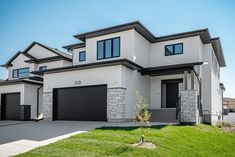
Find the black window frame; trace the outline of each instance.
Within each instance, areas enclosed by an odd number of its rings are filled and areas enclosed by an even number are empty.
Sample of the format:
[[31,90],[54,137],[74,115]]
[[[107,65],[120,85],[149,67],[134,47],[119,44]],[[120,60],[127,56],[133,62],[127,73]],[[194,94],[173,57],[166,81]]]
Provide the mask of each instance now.
[[[13,69],[12,72],[12,78],[24,78],[29,76],[30,74],[30,68],[28,67],[24,67],[26,68]],[[19,76],[19,71],[23,69],[28,69],[29,71],[28,76],[20,77]],[[17,76],[14,75],[14,73],[16,70],[16,74]]]
[[[177,44],[173,44],[165,45],[165,56],[168,56],[179,55],[183,54],[184,48],[183,47],[183,43],[175,43]],[[175,53],[175,46],[178,45],[182,45],[182,53]],[[167,46],[173,46],[173,54],[167,54],[166,52]]]
[[39,69],[39,71],[43,71],[43,70],[43,67],[44,68],[46,68],[46,69],[45,69],[44,70],[46,70],[48,69],[47,68],[47,66],[40,66]]
[[[80,51],[79,54],[79,62],[87,61],[86,60],[86,51]],[[83,52],[84,54],[84,61],[83,59],[82,61],[80,56]]]
[[[120,50],[121,46],[121,41],[120,37],[113,37],[115,38],[110,38],[102,40],[97,41],[97,48],[96,46],[97,52],[97,60],[100,60],[107,59],[120,57],[121,53],[121,48]],[[105,45],[105,41],[108,41],[106,40],[111,40],[111,56],[110,57],[106,57],[106,54],[105,49],[106,49]],[[114,56],[114,52],[113,48],[114,42],[113,43],[114,39],[119,39],[119,55],[118,56]],[[103,42],[103,58],[99,58],[98,55],[98,46],[99,42]]]

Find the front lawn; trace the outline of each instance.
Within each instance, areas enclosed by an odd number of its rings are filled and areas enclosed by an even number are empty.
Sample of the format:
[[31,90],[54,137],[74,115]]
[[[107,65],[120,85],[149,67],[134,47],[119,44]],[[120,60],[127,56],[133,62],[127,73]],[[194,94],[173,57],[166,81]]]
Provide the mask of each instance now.
[[139,157],[151,156],[158,157],[156,156],[167,157],[182,157],[186,156],[193,157],[200,156],[223,157],[221,156],[230,157],[235,156],[235,133],[227,132],[210,125],[200,125],[198,126],[155,126],[148,128],[145,136],[145,140],[156,144],[157,148],[153,150],[141,148],[134,148],[129,146],[129,144],[137,142],[140,136],[140,129],[133,127],[124,128],[120,127],[115,127],[99,128],[92,131],[74,136],[43,147],[37,148],[27,153],[19,155],[19,157],[50,156],[58,156],[65,157],[69,156],[74,157],[76,156],[81,157],[94,157],[117,156],[126,156]]

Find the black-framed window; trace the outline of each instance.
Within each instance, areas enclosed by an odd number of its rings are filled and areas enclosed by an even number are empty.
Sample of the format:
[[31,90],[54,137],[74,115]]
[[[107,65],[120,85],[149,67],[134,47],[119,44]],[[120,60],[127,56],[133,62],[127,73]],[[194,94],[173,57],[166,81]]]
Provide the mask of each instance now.
[[120,57],[120,37],[116,37],[118,38],[114,38],[98,41],[97,42],[97,58],[98,60],[105,59],[109,58]]
[[17,78],[28,77],[29,75],[29,67],[26,68],[16,69],[13,70],[12,75],[13,78]]
[[183,43],[179,43],[175,44],[167,45],[165,47],[165,56],[175,55],[182,54],[183,54]]
[[47,66],[41,66],[40,68],[39,66],[39,71],[42,71],[47,70]]
[[79,52],[79,61],[82,62],[80,61],[85,61],[86,59],[86,51],[83,51]]

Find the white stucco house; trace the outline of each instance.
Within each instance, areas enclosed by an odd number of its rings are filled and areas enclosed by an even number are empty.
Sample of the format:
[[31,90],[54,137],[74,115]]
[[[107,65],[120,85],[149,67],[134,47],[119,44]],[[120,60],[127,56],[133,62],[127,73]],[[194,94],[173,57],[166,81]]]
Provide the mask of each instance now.
[[[43,119],[48,120],[113,121],[117,122],[130,121],[135,113],[136,97],[136,91],[147,98],[149,102],[149,109],[152,114],[151,121],[168,122],[178,122],[188,124],[196,124],[201,122],[205,122],[213,124],[220,120],[222,113],[222,90],[220,86],[220,68],[226,66],[222,48],[219,38],[211,38],[208,29],[205,29],[158,37],[154,35],[142,24],[138,21],[133,22],[102,29],[76,35],[73,36],[81,41],[75,44],[62,47],[67,49],[69,53],[64,53],[35,42],[22,52],[18,53],[4,65],[9,71],[9,79],[0,83],[1,103],[1,115],[2,119],[7,119],[6,113],[11,113],[13,109],[9,106],[17,102],[11,102],[11,93],[18,93],[18,106],[22,108],[28,108],[22,106],[30,106],[31,110],[31,115],[30,119],[34,119],[41,113],[43,113]],[[15,75],[22,75],[22,78],[14,78]],[[18,111],[20,116],[25,116],[22,111]],[[28,70],[15,70],[28,67]],[[48,68],[40,68],[44,66]]]

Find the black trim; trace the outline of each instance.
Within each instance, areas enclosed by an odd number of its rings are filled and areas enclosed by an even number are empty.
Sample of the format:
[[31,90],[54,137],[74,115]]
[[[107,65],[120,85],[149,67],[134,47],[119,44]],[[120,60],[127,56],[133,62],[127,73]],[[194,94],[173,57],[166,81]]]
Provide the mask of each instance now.
[[115,60],[111,60],[99,62],[84,64],[72,66],[63,67],[59,68],[50,69],[43,71],[34,71],[30,73],[41,75],[49,73],[55,73],[67,71],[81,70],[86,69],[96,68],[109,66],[120,65],[126,66],[128,68],[134,70],[139,70],[143,68],[143,67],[127,59],[119,59]]
[[63,46],[62,48],[69,50],[67,51],[77,48],[84,48],[85,47],[85,43],[76,43],[78,44],[74,44]]
[[[0,86],[11,84],[13,84],[25,83],[37,85],[42,85],[43,83],[41,80],[43,79],[38,80],[40,79],[33,79],[33,76],[31,80],[31,78],[23,78],[12,80],[1,81],[0,84]],[[39,82],[33,82],[35,81],[41,81]],[[25,80],[28,79],[30,80]]]
[[[116,37],[114,38],[110,38],[102,40],[97,41],[97,48],[96,46],[97,52],[97,60],[100,60],[107,59],[120,57],[121,53],[121,41],[120,37]],[[112,41],[115,39],[119,39],[119,55],[118,56],[114,56],[114,55],[113,52],[114,54],[113,46],[114,42]],[[111,40],[111,56],[110,57],[106,57],[106,43],[104,43],[108,40]],[[98,58],[98,44],[99,42],[103,42],[103,58]]]
[[[175,43],[177,44],[173,44],[165,45],[165,56],[171,56],[174,55],[172,56],[176,55],[180,55],[183,54],[183,49],[184,51],[183,44],[184,43]],[[182,53],[178,53],[176,54],[175,51],[175,46],[178,45],[182,45]],[[168,45],[169,46],[173,46],[173,54],[168,54],[166,53]]]
[[184,71],[188,71],[189,72],[194,69],[192,68],[196,65],[200,65],[204,63],[202,62],[197,62],[193,63],[187,63],[174,65],[162,66],[153,67],[145,68],[138,70],[140,71],[142,75],[157,76],[165,75],[180,74],[184,73]]
[[31,63],[39,63],[37,64],[41,63],[54,62],[52,61],[65,60],[71,62],[72,62],[72,59],[62,56],[55,56],[53,57],[49,57],[40,59],[32,60],[27,60],[24,62]]

